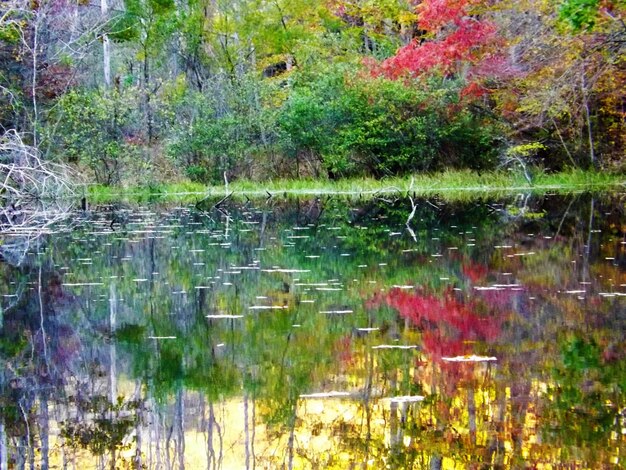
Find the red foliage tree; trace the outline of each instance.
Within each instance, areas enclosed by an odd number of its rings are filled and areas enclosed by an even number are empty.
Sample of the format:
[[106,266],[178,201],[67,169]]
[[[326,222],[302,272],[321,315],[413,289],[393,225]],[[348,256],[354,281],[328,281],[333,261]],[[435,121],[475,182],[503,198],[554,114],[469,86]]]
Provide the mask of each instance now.
[[515,71],[504,56],[496,50],[500,41],[495,24],[487,19],[470,13],[472,7],[480,6],[486,0],[424,0],[418,7],[418,22],[420,29],[425,32],[424,36],[399,49],[396,55],[386,60],[372,71],[376,74],[381,74],[393,79],[409,76],[415,76],[432,71],[438,71],[446,75],[464,75],[470,85],[462,92],[462,96],[479,96],[487,90],[478,84],[485,78],[504,78],[514,75]]

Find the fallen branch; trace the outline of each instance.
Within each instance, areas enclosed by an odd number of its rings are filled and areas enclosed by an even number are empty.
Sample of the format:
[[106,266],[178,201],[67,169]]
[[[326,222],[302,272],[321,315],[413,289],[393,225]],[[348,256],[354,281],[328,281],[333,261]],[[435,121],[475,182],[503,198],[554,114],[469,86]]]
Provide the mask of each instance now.
[[414,177],[412,177],[410,185],[407,191],[407,197],[411,204],[412,208],[411,212],[408,217],[406,223],[405,222],[406,227],[414,241],[417,243],[417,238],[415,233],[411,227],[410,224],[416,213],[417,207],[413,199],[410,195],[414,185]]
[[55,232],[53,226],[67,219],[73,208],[76,198],[73,181],[77,179],[69,167],[65,165],[41,160],[38,150],[25,144],[19,134],[13,130],[9,130],[0,136],[0,258],[19,266],[24,260],[27,252],[42,236]]
[[71,197],[75,196],[72,182],[76,177],[68,166],[52,162],[41,161],[38,150],[25,144],[18,133],[12,129],[0,136],[0,197],[3,205],[23,203],[27,201],[48,199],[52,200],[64,197]]

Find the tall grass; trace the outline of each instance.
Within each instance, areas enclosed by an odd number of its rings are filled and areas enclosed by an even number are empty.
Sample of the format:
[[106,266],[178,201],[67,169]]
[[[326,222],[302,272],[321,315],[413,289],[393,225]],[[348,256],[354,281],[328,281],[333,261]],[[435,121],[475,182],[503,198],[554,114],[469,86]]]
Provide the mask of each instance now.
[[520,174],[505,171],[480,173],[469,171],[449,171],[433,174],[420,174],[376,180],[369,178],[334,180],[321,179],[277,180],[258,182],[241,180],[233,182],[228,186],[206,186],[196,183],[179,183],[155,187],[145,187],[123,188],[96,186],[89,187],[88,194],[92,200],[103,201],[125,198],[141,201],[157,198],[184,200],[189,196],[223,196],[230,194],[251,197],[264,197],[284,195],[323,195],[327,194],[364,195],[412,192],[419,196],[437,194],[446,199],[462,199],[515,191],[525,191],[537,193],[554,192],[569,192],[577,190],[600,190],[626,186],[626,175],[577,170],[550,174],[540,173],[534,176],[531,184]]

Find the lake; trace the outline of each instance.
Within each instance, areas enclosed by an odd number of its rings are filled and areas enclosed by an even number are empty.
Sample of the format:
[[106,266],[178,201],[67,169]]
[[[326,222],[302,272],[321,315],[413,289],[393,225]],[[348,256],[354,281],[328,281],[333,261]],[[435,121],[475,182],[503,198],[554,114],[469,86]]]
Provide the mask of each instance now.
[[393,195],[347,198],[335,196],[241,200],[217,198],[188,203],[107,204],[80,211],[42,236],[6,235],[0,247],[0,468],[296,469],[401,468],[623,468],[626,448],[626,192],[601,194],[481,196],[458,202]]

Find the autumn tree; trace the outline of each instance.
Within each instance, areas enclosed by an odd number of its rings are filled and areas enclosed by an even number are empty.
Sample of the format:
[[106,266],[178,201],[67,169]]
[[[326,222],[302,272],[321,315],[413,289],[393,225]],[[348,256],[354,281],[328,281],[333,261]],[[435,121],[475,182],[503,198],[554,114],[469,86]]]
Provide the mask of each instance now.
[[417,6],[417,25],[422,34],[405,46],[399,49],[396,54],[383,62],[378,71],[391,78],[414,77],[430,72],[436,72],[444,75],[460,77],[467,81],[468,86],[463,93],[483,94],[486,78],[503,78],[513,75],[515,71],[504,54],[500,53],[498,46],[502,43],[496,23],[489,17],[485,2],[473,0],[426,0]]
[[[569,0],[557,7],[538,1],[530,0],[511,12],[507,20],[508,40],[513,43],[516,64],[524,72],[510,87],[507,94],[500,97],[499,111],[512,125],[514,138],[542,140],[548,144],[553,153],[563,155],[562,161],[577,166],[600,166],[618,158],[625,145],[624,87],[626,83],[626,74],[624,70],[624,39],[626,35],[623,18],[626,11],[624,2],[608,2]],[[558,158],[547,164],[560,164]]]

